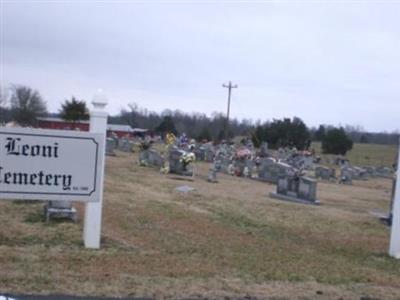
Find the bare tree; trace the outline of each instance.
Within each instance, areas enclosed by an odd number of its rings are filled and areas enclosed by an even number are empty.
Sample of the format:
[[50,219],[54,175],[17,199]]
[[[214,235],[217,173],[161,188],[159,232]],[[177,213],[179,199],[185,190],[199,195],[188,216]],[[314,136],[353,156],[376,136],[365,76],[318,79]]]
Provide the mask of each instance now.
[[29,87],[20,85],[16,85],[12,87],[12,93],[10,101],[13,118],[13,120],[22,126],[32,126],[36,125],[38,116],[46,114],[47,110],[46,108],[46,104],[43,100],[38,91],[34,90]]
[[0,124],[5,123],[6,121],[6,113],[10,111],[7,109],[8,99],[8,92],[6,88],[2,86],[0,86]]
[[7,106],[8,100],[8,92],[5,87],[4,87],[0,85],[0,108],[3,108]]

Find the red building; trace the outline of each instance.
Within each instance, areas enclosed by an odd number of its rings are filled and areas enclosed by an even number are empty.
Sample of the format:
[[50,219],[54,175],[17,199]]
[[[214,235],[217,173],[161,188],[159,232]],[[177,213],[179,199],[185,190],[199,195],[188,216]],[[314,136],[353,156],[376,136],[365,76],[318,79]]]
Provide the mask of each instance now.
[[[41,118],[38,118],[38,127],[45,129],[70,130],[89,131],[89,121],[85,121],[69,122],[64,120],[60,118],[50,117],[45,117]],[[108,124],[107,127],[107,137],[114,135],[118,135],[118,138],[126,137],[130,138],[137,137],[143,137],[151,133],[148,129],[134,128],[128,125]]]
[[89,121],[85,121],[69,122],[64,120],[60,118],[52,117],[41,117],[43,118],[38,118],[38,127],[40,128],[47,129],[68,130],[70,130],[89,131]]

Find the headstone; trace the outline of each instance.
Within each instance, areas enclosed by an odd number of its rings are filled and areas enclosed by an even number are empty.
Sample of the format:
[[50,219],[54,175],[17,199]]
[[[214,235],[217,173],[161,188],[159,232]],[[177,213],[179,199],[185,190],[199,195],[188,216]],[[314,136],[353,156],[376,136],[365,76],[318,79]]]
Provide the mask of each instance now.
[[55,218],[53,219],[65,218],[70,219],[75,222],[77,221],[77,214],[76,209],[72,206],[72,202],[68,201],[50,201],[45,205],[44,209],[46,222],[47,222],[51,221],[49,220]]
[[355,166],[354,168],[353,166],[353,169],[355,173],[353,179],[366,180],[368,179],[368,172],[364,169],[360,167]]
[[192,166],[190,165],[190,161],[186,161],[186,158],[191,154],[187,152],[182,150],[176,149],[175,148],[170,150],[169,155],[169,172],[172,173],[180,175],[189,176],[193,176],[194,172]]
[[244,173],[245,177],[251,178],[253,177],[253,173],[255,166],[255,161],[252,159],[247,159],[245,162],[245,168]]
[[320,178],[324,180],[328,180],[335,179],[336,177],[336,172],[334,168],[330,168],[321,166],[319,166],[315,168],[315,176],[317,179]]
[[156,150],[152,149],[145,149],[147,150],[142,150],[139,154],[139,164],[142,166],[149,166],[158,167],[158,168],[162,167],[164,163],[164,159]]
[[212,162],[214,158],[215,153],[213,148],[211,145],[210,147],[206,147],[204,151],[204,160],[207,162]]
[[246,164],[245,160],[241,159],[240,159],[233,161],[234,167],[234,174],[239,177],[244,175],[244,170],[246,166]]
[[316,199],[317,181],[311,178],[294,175],[292,176],[280,176],[277,183],[277,193],[270,193],[271,197],[283,200],[291,201],[296,202],[308,204],[319,204],[319,201]]
[[205,159],[205,148],[200,146],[201,147],[196,147],[194,151],[194,152],[196,155],[196,159],[199,161],[204,161]]
[[272,158],[265,158],[261,159],[260,164],[258,170],[258,179],[264,181],[266,181],[272,183],[277,183],[280,176],[283,176],[292,174],[296,173],[296,169],[293,167],[287,164],[281,162],[277,162]]
[[215,183],[219,182],[217,180],[217,170],[213,167],[212,166],[209,170],[208,177],[208,182]]
[[106,155],[109,156],[114,156],[116,155],[114,149],[115,151],[116,146],[116,142],[115,139],[111,138],[107,138],[106,141]]
[[258,169],[258,178],[261,180],[270,182],[274,183],[278,181],[278,173],[275,166],[277,162],[276,161],[275,159],[271,158],[261,158],[260,161]]
[[350,181],[355,180],[367,180],[369,175],[368,176],[368,172],[364,169],[359,167],[343,166],[341,169],[341,176],[343,179],[341,178],[340,181],[344,181],[343,183],[345,182],[344,178],[351,179]]
[[348,167],[342,167],[341,169],[339,181],[339,184],[347,184],[351,185],[352,183],[352,173]]
[[298,191],[298,198],[314,202],[316,201],[316,194],[317,182],[313,179],[306,177],[300,177]]
[[377,167],[376,170],[379,177],[388,178],[392,178],[394,173],[393,169],[388,167],[384,167],[380,166],[381,167]]
[[119,140],[118,144],[118,148],[120,151],[127,152],[133,152],[133,144],[130,140],[126,138],[123,138]]
[[267,157],[269,156],[268,147],[268,143],[264,142],[260,145],[259,156],[262,157]]
[[369,177],[377,177],[380,175],[377,172],[375,167],[371,166],[364,166],[363,169],[365,169]]

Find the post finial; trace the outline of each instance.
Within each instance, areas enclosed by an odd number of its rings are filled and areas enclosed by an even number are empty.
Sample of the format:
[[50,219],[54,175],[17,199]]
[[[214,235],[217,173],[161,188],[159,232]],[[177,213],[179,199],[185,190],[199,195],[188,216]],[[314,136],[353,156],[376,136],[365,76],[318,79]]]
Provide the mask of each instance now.
[[108,103],[108,100],[102,89],[98,89],[94,95],[91,103],[93,104],[95,110],[103,110]]

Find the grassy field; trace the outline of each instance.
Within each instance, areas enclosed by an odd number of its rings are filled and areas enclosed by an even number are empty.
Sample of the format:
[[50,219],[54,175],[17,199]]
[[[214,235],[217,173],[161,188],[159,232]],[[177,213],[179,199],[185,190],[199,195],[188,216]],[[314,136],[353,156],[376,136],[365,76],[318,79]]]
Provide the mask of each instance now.
[[[354,143],[352,150],[347,153],[346,156],[350,161],[352,165],[379,166],[386,166],[391,167],[397,158],[397,152],[398,146],[394,145],[363,144]],[[315,149],[316,153],[321,155],[324,157],[335,157],[335,155],[326,155],[322,154],[321,146],[321,142],[312,142],[311,148]]]
[[[275,190],[275,186],[266,183],[218,174],[219,184],[205,182],[209,164],[196,162],[197,175],[194,181],[183,180],[175,176],[159,174],[157,170],[140,167],[136,164],[137,154],[118,153],[118,157],[107,157],[102,239],[102,248],[98,250],[85,250],[81,242],[83,206],[76,203],[80,217],[78,224],[63,222],[43,223],[43,203],[0,201],[0,292],[26,293],[125,296],[150,296],[159,299],[181,297],[219,297],[234,296],[278,297],[294,299],[359,299],[362,295],[384,299],[400,299],[400,263],[387,255],[389,236],[389,230],[370,211],[388,212],[391,182],[387,179],[375,179],[367,181],[355,181],[353,187],[324,182],[318,184],[318,196],[322,206],[311,206],[285,202],[268,198],[268,193]],[[176,193],[175,188],[180,185],[190,185],[197,190],[186,194]]]

